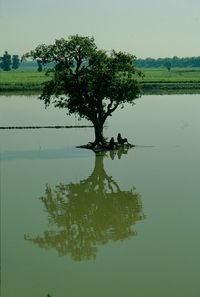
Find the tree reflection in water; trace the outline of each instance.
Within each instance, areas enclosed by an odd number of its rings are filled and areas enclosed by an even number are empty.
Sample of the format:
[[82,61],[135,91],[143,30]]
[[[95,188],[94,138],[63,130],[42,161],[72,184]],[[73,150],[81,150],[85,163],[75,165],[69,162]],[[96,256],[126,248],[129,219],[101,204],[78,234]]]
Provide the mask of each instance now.
[[55,248],[61,257],[70,253],[72,258],[77,261],[88,259],[95,259],[97,252],[97,246],[105,244],[112,241],[123,241],[137,234],[133,229],[133,225],[144,217],[142,211],[140,195],[136,193],[134,188],[127,191],[122,191],[112,177],[107,175],[104,169],[103,162],[104,155],[96,155],[94,169],[92,173],[88,178],[77,183],[72,183],[66,184],[60,183],[53,189],[47,184],[45,194],[41,199],[48,214],[49,226],[49,230],[45,231],[43,235],[32,238],[25,235],[25,239],[44,249]]

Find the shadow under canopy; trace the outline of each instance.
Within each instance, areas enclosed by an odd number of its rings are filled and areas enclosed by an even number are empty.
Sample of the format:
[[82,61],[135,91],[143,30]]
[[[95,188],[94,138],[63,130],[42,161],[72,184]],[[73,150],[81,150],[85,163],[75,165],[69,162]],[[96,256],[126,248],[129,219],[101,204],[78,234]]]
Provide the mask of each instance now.
[[89,259],[95,259],[97,252],[97,246],[107,244],[108,242],[123,241],[137,234],[133,229],[133,225],[144,218],[140,196],[133,188],[123,192],[112,177],[107,175],[104,168],[103,161],[105,153],[96,155],[94,169],[91,175],[86,179],[82,180],[78,183],[59,184],[53,189],[48,185],[46,185],[45,195],[40,198],[48,215],[49,225],[49,230],[44,231],[44,235],[32,238],[26,234],[24,239],[37,245],[41,248],[48,249],[53,248],[57,250],[59,256],[70,254],[73,260],[78,261]]

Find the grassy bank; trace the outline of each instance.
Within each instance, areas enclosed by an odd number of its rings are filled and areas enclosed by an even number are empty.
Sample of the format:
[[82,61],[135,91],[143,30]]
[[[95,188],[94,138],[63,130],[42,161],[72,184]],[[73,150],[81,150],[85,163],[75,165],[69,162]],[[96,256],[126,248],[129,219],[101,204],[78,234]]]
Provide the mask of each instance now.
[[[164,68],[156,68],[154,69],[151,68],[147,69],[141,69],[145,75],[143,79],[140,79],[143,91],[148,93],[155,92],[157,93],[165,91],[166,92],[196,92],[200,93],[200,68],[174,68],[170,71]],[[39,73],[36,69],[22,70],[13,70],[8,72],[0,71],[0,92],[23,91],[39,91],[42,89],[43,83],[49,79],[44,72]]]
[[39,91],[43,88],[43,83],[49,79],[45,74],[44,72],[38,72],[38,71],[34,69],[26,70],[22,70],[18,69],[20,70],[12,70],[7,72],[5,71],[1,71],[0,74],[0,92],[5,91],[34,91]]
[[171,71],[166,70],[168,69],[163,68],[148,68],[144,69],[141,69],[145,75],[144,79],[140,79],[146,83],[186,83],[184,82],[190,83],[194,83],[196,82],[200,83],[200,68],[172,68]]
[[143,93],[156,93],[160,94],[165,93],[169,94],[172,93],[200,93],[200,68],[174,68],[170,71],[164,68],[157,68],[153,69],[151,68],[149,69],[142,69],[145,76],[144,78],[140,80],[142,87]]

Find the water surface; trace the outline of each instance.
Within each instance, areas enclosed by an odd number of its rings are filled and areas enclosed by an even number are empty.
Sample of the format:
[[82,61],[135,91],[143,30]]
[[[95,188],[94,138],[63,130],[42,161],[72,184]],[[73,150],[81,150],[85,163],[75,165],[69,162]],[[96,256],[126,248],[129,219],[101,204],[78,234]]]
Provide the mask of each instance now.
[[[92,128],[82,129],[0,130],[1,174],[1,297],[43,296],[60,297],[106,296],[113,297],[129,296],[144,297],[200,297],[199,277],[200,273],[200,239],[199,234],[200,218],[199,214],[200,204],[199,174],[200,162],[199,116],[200,104],[199,95],[172,95],[170,96],[144,96],[136,102],[134,107],[129,106],[116,112],[107,122],[104,134],[110,138],[120,132],[137,146],[132,150],[95,156],[93,152],[74,147],[94,139],[94,132]],[[35,125],[73,125],[79,123],[76,117],[67,117],[65,111],[52,108],[45,110],[41,102],[34,97],[16,96],[7,97],[1,96],[0,101],[0,126]]]

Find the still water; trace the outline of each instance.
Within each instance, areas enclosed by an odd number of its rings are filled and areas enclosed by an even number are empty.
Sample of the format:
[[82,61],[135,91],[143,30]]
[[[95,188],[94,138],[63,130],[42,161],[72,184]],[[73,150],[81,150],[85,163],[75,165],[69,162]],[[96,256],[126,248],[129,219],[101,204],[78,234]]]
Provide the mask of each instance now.
[[[200,119],[200,95],[185,95],[155,96],[141,97],[134,107],[129,106],[116,112],[106,123],[105,133],[106,137],[116,136],[119,131],[137,146],[128,151],[121,151],[115,154],[97,155],[90,151],[74,147],[92,140],[95,133],[92,128],[76,129],[4,130],[0,130],[1,216],[1,297],[44,297],[48,294],[52,297],[123,297],[200,297],[200,291],[200,186],[200,139],[199,135]],[[0,96],[0,126],[69,125],[86,124],[86,120],[79,122],[77,118],[66,116],[65,111],[52,108],[45,110],[41,102],[33,96]]]

